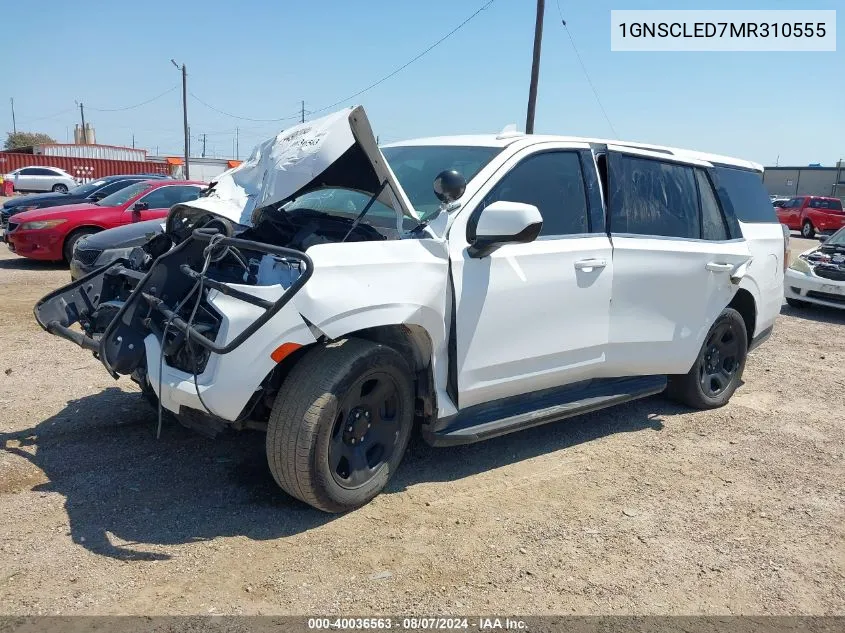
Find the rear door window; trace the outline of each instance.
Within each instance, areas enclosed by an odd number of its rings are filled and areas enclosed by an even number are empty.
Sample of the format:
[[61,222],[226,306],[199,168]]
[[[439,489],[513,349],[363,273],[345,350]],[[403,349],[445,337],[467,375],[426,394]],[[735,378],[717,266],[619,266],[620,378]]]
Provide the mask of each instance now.
[[726,240],[730,237],[722,215],[717,198],[706,172],[700,169],[696,169],[696,179],[698,186],[702,217],[702,222],[701,227],[702,233],[701,237],[706,240]]
[[648,158],[644,158],[611,152],[609,160],[610,170],[609,178],[610,196],[610,230],[614,233],[620,233],[693,239],[699,239],[701,235],[698,194],[693,167]]
[[[728,219],[732,217],[747,223],[777,223],[778,221],[774,208],[763,185],[761,174],[754,171],[724,166],[717,166],[713,169],[717,194]],[[795,198],[784,207],[789,208],[800,205],[801,198]]]
[[822,199],[811,199],[809,206],[812,208],[834,210],[843,210],[842,202],[840,200]]

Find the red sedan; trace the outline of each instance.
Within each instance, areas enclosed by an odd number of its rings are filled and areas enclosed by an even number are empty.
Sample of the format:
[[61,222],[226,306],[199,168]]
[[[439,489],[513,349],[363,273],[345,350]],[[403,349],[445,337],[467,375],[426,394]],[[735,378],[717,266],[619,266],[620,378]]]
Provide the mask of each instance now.
[[94,203],[77,204],[33,210],[15,215],[10,219],[4,238],[11,250],[19,255],[34,259],[52,261],[71,261],[74,243],[84,236],[104,230],[139,221],[164,218],[173,205],[195,199],[206,185],[195,181],[149,180],[126,187]]
[[838,198],[815,196],[798,196],[790,199],[782,207],[776,208],[776,213],[780,222],[788,226],[789,230],[799,230],[804,238],[810,239],[814,237],[817,231],[828,233],[834,232],[845,226],[845,216],[842,201]]

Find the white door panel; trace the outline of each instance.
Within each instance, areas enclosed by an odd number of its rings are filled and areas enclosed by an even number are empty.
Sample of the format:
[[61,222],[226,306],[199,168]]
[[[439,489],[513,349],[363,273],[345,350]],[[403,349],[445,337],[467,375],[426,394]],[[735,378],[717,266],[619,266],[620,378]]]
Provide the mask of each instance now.
[[507,244],[483,259],[471,259],[465,254],[452,262],[456,297],[458,391],[460,408],[511,396],[570,383],[595,375],[605,360],[609,323],[609,311],[613,265],[610,241],[604,234],[541,239],[529,244]]
[[668,238],[636,237],[614,234],[612,238],[614,270],[607,369],[615,375],[673,374],[686,373],[692,365],[710,327],[723,308],[730,302],[738,287],[730,277],[742,273],[742,265],[750,259],[748,244],[743,240],[720,242]]

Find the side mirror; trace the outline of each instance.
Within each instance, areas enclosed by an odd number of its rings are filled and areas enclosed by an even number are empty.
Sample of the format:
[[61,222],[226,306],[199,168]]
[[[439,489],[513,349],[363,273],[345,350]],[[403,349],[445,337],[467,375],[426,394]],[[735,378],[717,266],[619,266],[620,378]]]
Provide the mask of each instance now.
[[462,196],[466,188],[466,181],[462,174],[456,170],[447,170],[438,174],[435,179],[433,185],[434,192],[438,199],[444,204],[448,204],[456,200]]
[[830,236],[826,234],[819,234],[818,237],[819,242],[822,243],[826,242],[829,238]]
[[146,202],[137,202],[132,208],[133,212],[138,212],[149,209],[149,204]]
[[507,201],[496,201],[481,210],[479,214],[471,218],[467,230],[467,239],[470,245],[468,249],[469,256],[475,258],[485,257],[504,244],[513,243],[528,243],[534,241],[538,236],[542,227],[542,217],[537,206],[527,204]]
[[96,202],[103,199],[106,195],[105,193],[101,192],[97,192],[90,196],[91,200]]

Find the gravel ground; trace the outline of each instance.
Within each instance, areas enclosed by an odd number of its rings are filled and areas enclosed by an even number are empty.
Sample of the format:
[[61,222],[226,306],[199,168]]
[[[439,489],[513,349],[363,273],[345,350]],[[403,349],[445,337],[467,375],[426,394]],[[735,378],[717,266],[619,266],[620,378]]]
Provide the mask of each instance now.
[[251,431],[208,440],[176,425],[165,425],[160,441],[155,439],[155,416],[128,379],[113,381],[90,354],[38,329],[30,309],[39,297],[68,279],[66,268],[21,260],[0,247],[0,406],[0,614],[370,614],[549,614],[845,614],[845,415],[845,346],[841,345],[845,311],[784,309],[772,339],[749,358],[744,385],[725,409],[696,413],[654,398],[467,447],[435,450],[416,440],[387,492],[364,508],[343,516],[327,516],[287,497],[274,484],[265,463],[263,435]]

